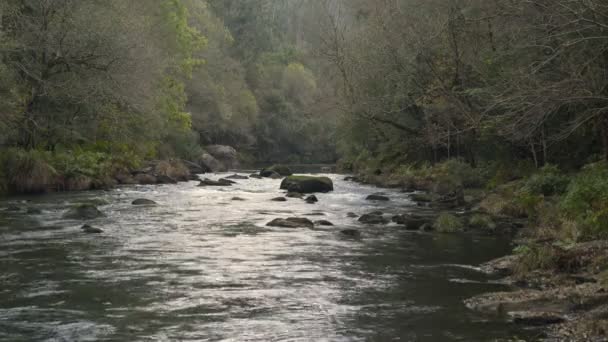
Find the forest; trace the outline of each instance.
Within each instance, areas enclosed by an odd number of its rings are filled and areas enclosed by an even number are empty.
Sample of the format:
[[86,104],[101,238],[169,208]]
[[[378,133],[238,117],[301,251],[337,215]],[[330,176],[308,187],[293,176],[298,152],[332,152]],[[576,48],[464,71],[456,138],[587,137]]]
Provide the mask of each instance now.
[[[498,221],[520,222],[528,228],[513,254],[519,258],[514,273],[528,280],[540,272],[571,273],[591,272],[601,284],[608,283],[608,256],[597,248],[579,248],[580,244],[608,240],[608,2],[601,0],[107,0],[0,0],[0,194],[47,193],[68,190],[104,189],[122,182],[121,176],[160,160],[214,172],[207,159],[217,147],[230,146],[236,166],[251,168],[276,164],[330,164],[362,183],[419,192],[416,202],[475,207],[481,211],[466,221],[450,213],[439,216],[435,229],[451,233],[474,225],[489,234],[497,234]],[[602,327],[584,328],[600,335]]]

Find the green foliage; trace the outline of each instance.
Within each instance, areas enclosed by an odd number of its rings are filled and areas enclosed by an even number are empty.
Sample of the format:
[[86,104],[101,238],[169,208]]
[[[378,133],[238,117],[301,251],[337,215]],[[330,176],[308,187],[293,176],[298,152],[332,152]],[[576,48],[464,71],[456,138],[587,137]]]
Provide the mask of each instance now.
[[5,150],[0,157],[2,171],[0,173],[4,174],[6,178],[5,182],[8,186],[7,187],[10,192],[25,193],[41,193],[47,191],[57,184],[57,171],[48,163],[49,153],[35,150],[27,151],[16,149]]
[[495,230],[496,226],[496,225],[492,219],[489,215],[477,214],[473,214],[469,220],[469,226],[475,229],[477,229],[491,231]]
[[558,264],[558,259],[560,254],[557,247],[550,245],[520,245],[514,251],[514,253],[520,256],[516,265],[515,270],[515,274],[524,274],[536,270],[541,270],[554,269]]
[[560,204],[566,217],[576,221],[587,238],[598,237],[608,237],[608,166],[605,161],[588,165],[572,180]]
[[433,228],[437,231],[443,233],[454,233],[464,231],[465,227],[461,219],[452,214],[443,212],[439,215],[433,225]]
[[570,181],[569,177],[561,173],[556,165],[545,165],[540,171],[534,174],[527,179],[525,183],[525,190],[534,195],[542,195],[546,196],[559,195],[563,194],[566,190]]

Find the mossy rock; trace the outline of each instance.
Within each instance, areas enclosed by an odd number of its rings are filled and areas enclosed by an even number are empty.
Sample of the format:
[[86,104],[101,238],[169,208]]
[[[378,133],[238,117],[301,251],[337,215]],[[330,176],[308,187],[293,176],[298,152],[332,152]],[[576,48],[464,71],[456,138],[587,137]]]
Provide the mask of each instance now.
[[284,165],[278,165],[278,164],[272,166],[268,168],[262,169],[259,174],[263,177],[270,177],[274,173],[278,174],[282,176],[289,176],[294,175],[292,171],[288,166]]
[[461,219],[452,214],[446,213],[441,213],[432,226],[437,232],[446,233],[455,233],[464,231],[465,227]]
[[95,219],[96,218],[105,216],[96,206],[89,204],[81,204],[67,211],[63,216],[64,219],[87,220]]
[[326,192],[333,191],[333,183],[331,179],[327,177],[301,176],[290,176],[286,178],[281,182],[280,189],[288,190],[290,192],[308,193],[321,192]]

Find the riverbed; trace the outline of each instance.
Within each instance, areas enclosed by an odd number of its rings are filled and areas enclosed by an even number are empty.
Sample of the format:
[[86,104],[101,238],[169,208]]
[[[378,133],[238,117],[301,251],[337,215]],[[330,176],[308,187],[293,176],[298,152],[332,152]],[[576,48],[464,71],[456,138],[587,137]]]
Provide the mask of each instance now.
[[[505,237],[409,232],[395,224],[367,226],[348,216],[349,211],[358,214],[379,210],[389,215],[422,210],[401,191],[380,189],[343,180],[343,175],[326,174],[334,180],[334,192],[316,195],[320,202],[311,205],[300,199],[290,198],[285,202],[275,202],[270,199],[284,194],[279,188],[280,180],[264,179],[237,180],[232,187],[198,187],[195,181],[171,185],[132,186],[112,190],[53,194],[31,197],[12,197],[0,202],[0,341],[496,341],[528,336],[532,333],[499,317],[480,316],[466,309],[462,301],[477,294],[508,289],[503,284],[477,271],[474,266],[510,252],[510,242]],[[64,212],[75,204],[96,201],[105,217],[86,222],[103,230],[103,234],[84,234],[80,228],[85,222],[61,219]],[[274,219],[294,216],[328,220],[335,226],[319,226],[314,229],[267,227],[266,223]],[[369,202],[364,197],[380,191],[390,198],[389,202]],[[157,201],[157,206],[134,206],[130,203],[139,197]],[[340,233],[345,227],[361,231],[361,238],[348,237]],[[229,174],[204,175],[216,179]]]

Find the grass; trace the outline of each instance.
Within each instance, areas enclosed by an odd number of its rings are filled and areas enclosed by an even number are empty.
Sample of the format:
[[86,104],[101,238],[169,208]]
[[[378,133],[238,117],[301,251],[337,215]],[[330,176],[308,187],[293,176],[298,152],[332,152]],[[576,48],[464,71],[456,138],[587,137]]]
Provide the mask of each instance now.
[[459,218],[451,214],[447,213],[441,213],[433,224],[433,228],[438,232],[443,233],[454,233],[464,231],[465,225],[464,227],[463,221]]

